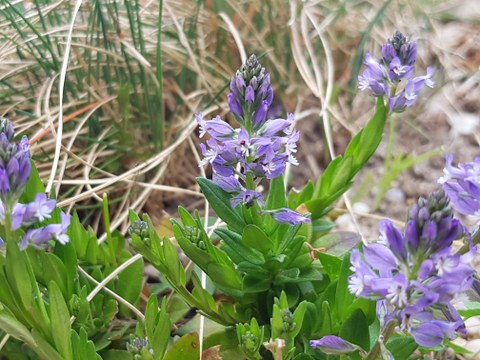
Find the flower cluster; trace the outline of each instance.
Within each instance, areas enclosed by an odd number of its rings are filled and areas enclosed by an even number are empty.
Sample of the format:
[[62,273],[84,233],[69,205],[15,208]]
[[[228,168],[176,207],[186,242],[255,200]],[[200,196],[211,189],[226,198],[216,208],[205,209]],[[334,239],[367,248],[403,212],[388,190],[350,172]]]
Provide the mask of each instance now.
[[443,189],[450,200],[455,210],[465,215],[469,215],[480,216],[480,157],[475,158],[474,162],[463,163],[459,164],[457,168],[453,166],[454,155],[446,155],[446,164],[443,177],[439,179],[439,183],[443,184]]
[[349,290],[357,296],[377,300],[377,311],[382,325],[386,325],[392,320],[397,322],[400,330],[411,334],[420,346],[431,347],[441,344],[445,337],[454,338],[456,332],[465,332],[465,326],[459,315],[451,303],[455,296],[471,287],[473,280],[474,270],[469,264],[475,252],[475,248],[463,255],[452,252],[452,242],[463,234],[463,228],[460,222],[452,217],[452,209],[444,193],[441,191],[433,193],[427,198],[420,198],[411,210],[404,235],[388,220],[381,223],[381,241],[364,246],[362,255],[357,249],[352,252],[351,259],[353,274],[349,279]]
[[27,137],[23,137],[18,144],[13,141],[14,131],[12,123],[5,119],[0,117],[0,198],[4,206],[11,208],[14,203],[16,202],[23,191],[29,176],[31,168],[30,161],[29,145]]
[[[14,140],[14,131],[12,123],[0,117],[0,223],[11,230],[15,230],[42,222],[50,218],[56,204],[55,200],[49,200],[44,193],[39,193],[31,203],[24,204],[17,202],[25,187],[31,171],[29,145],[27,137],[23,137],[17,145]],[[22,250],[30,244],[37,246],[44,244],[54,238],[64,245],[69,239],[66,232],[70,223],[70,216],[61,212],[61,224],[52,224],[27,230],[19,245]],[[0,238],[0,244],[3,244],[4,240]]]
[[[200,138],[208,133],[210,137],[205,144],[200,145],[204,158],[200,163],[200,167],[211,163],[213,171],[213,181],[223,189],[232,194],[231,204],[235,207],[241,204],[250,207],[257,203],[262,208],[264,199],[262,193],[258,189],[260,182],[264,179],[270,180],[281,175],[285,170],[287,163],[298,165],[298,161],[295,157],[299,132],[291,127],[294,122],[293,114],[289,114],[286,119],[267,119],[267,114],[273,101],[273,91],[270,85],[270,76],[260,64],[253,54],[231,80],[230,91],[228,95],[228,102],[232,113],[242,127],[234,128],[218,116],[206,121],[201,113],[195,116],[200,128]],[[271,214],[280,223],[298,223],[308,221],[307,218],[289,209],[279,209]]]
[[148,339],[138,337],[134,337],[132,334],[130,341],[126,344],[127,351],[130,352],[135,360],[143,358],[142,353],[144,348],[148,353],[153,356],[154,355],[154,351],[153,350],[150,346]]
[[230,92],[228,95],[228,103],[231,111],[237,121],[245,127],[245,119],[251,119],[253,123],[253,127],[257,129],[261,127],[265,121],[273,100],[274,95],[272,87],[270,85],[270,76],[261,65],[255,55],[251,55],[245,64],[244,63],[231,80],[230,87]]
[[425,76],[413,77],[415,69],[415,63],[417,55],[417,50],[416,43],[411,41],[401,33],[397,31],[382,47],[382,58],[380,61],[376,59],[368,52],[364,62],[366,68],[362,74],[358,76],[359,82],[359,88],[362,90],[369,90],[374,96],[385,96],[388,101],[390,112],[401,112],[416,102],[420,91],[425,85],[433,89],[434,83],[432,79],[433,69],[429,67]]

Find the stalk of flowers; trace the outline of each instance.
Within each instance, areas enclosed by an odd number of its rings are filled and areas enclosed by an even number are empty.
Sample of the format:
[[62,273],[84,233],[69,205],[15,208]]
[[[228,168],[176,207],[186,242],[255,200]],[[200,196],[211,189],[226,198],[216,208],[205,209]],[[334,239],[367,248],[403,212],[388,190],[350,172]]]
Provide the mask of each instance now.
[[[357,296],[377,301],[377,312],[383,332],[383,338],[377,350],[387,351],[382,345],[393,331],[400,331],[411,335],[419,346],[433,347],[441,344],[445,338],[453,339],[457,332],[465,334],[465,324],[451,303],[456,295],[467,290],[472,286],[475,270],[469,265],[475,253],[475,247],[463,255],[453,252],[452,242],[463,234],[463,227],[459,221],[453,217],[453,211],[443,191],[433,193],[427,198],[420,198],[410,211],[408,222],[404,234],[391,221],[385,220],[380,224],[381,241],[363,246],[363,254],[358,250],[352,250],[351,261],[353,274],[349,279],[349,291]],[[315,347],[325,347],[325,341],[321,342],[314,340],[310,344]],[[337,351],[348,351],[347,347],[343,348]],[[377,354],[366,358],[376,358]]]
[[[212,180],[224,190],[232,194],[231,204],[234,208],[240,204],[250,207],[263,208],[264,196],[258,189],[262,179],[270,180],[279,176],[285,172],[286,164],[299,165],[295,156],[299,131],[290,128],[294,122],[293,114],[288,114],[287,118],[268,119],[267,116],[273,100],[273,90],[270,84],[270,76],[261,65],[253,54],[231,80],[228,101],[231,112],[241,128],[234,128],[218,116],[209,120],[204,119],[202,112],[195,116],[200,128],[200,138],[209,133],[210,137],[205,144],[200,145],[204,158],[198,166],[204,166],[211,163],[213,172]],[[260,214],[270,213],[277,222],[295,224],[309,221],[309,219],[290,209],[283,208],[274,210],[259,211]]]
[[435,85],[432,79],[433,72],[433,68],[427,67],[427,75],[413,77],[415,70],[415,63],[417,55],[417,50],[416,43],[411,41],[400,32],[398,31],[381,47],[382,57],[379,61],[368,52],[364,62],[366,68],[362,74],[358,76],[360,90],[368,90],[375,96],[383,96],[387,99],[390,112],[402,112],[408,107],[413,105],[417,101],[420,90],[426,86],[431,88]]
[[[463,234],[463,227],[459,221],[453,218],[452,209],[443,191],[433,193],[427,198],[420,198],[411,210],[404,235],[390,221],[384,220],[381,224],[381,241],[364,246],[363,255],[357,250],[353,251],[351,257],[352,268],[355,272],[349,279],[349,289],[354,295],[379,301],[377,307],[381,322],[386,325],[393,320],[398,324],[398,329],[412,335],[418,344],[425,347],[433,347],[442,343],[445,337],[453,339],[457,332],[465,333],[465,325],[452,303],[456,295],[469,289],[473,281],[474,269],[469,265],[477,249],[472,249],[466,254],[461,255],[453,251],[452,242]],[[443,313],[442,318],[437,315]]]
[[[12,123],[6,119],[0,117],[0,222],[5,230],[6,241],[18,241],[21,249],[25,249],[29,244],[36,247],[46,244],[49,240],[55,239],[65,245],[69,240],[66,232],[70,223],[70,215],[61,212],[61,224],[51,224],[41,227],[29,228],[21,240],[15,235],[17,230],[23,227],[30,227],[50,218],[57,201],[48,199],[44,193],[38,193],[33,201],[27,204],[17,202],[25,187],[31,172],[29,144],[27,137],[23,136],[18,145],[14,140],[14,131]],[[0,244],[3,245],[4,240],[0,238]]]

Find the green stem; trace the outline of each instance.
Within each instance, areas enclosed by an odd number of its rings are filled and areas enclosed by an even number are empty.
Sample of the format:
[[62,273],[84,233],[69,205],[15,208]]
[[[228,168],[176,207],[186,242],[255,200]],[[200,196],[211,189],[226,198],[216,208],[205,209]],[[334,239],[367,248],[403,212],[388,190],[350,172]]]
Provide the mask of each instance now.
[[116,264],[115,250],[112,237],[110,226],[110,218],[109,211],[107,194],[105,192],[103,195],[103,202],[104,222],[107,239],[107,243],[110,255],[110,260],[111,264]]
[[[480,244],[480,228],[479,228],[475,230],[472,235],[472,245],[474,246]],[[470,249],[470,242],[466,241],[463,246],[462,246],[458,252],[459,254],[463,254],[467,253]]]
[[228,322],[219,314],[215,312],[210,309],[204,309],[203,304],[196,299],[186,288],[182,286],[178,286],[171,281],[169,281],[170,284],[179,295],[182,296],[186,303],[191,306],[196,308],[202,312],[205,316],[218,323],[224,326],[228,326],[233,325]]
[[374,346],[365,359],[366,360],[378,360],[379,358],[380,353],[381,349],[381,343],[385,344],[389,338],[394,332],[397,325],[397,321],[395,320],[391,320],[387,325]]
[[247,172],[245,180],[245,182],[247,189],[254,190],[256,189],[256,187],[252,176],[250,172]]

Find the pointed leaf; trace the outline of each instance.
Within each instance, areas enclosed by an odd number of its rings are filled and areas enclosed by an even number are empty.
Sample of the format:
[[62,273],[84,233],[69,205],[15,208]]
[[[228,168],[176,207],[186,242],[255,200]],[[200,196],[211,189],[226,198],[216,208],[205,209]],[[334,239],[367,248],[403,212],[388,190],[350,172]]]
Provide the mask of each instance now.
[[246,224],[244,220],[237,211],[233,209],[230,203],[230,195],[217,185],[211,181],[205,178],[197,178],[197,182],[209,203],[216,213],[229,227],[238,232],[242,232],[243,228]]

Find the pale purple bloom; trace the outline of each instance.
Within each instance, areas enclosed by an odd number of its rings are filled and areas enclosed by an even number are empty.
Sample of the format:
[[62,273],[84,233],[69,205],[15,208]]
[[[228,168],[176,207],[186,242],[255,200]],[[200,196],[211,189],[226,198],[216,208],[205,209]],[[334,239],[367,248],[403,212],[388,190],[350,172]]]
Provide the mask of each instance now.
[[359,347],[348,342],[337,336],[329,335],[330,336],[325,336],[318,340],[310,340],[310,346],[315,349],[318,349],[327,354],[345,354],[350,353],[359,349]]
[[46,219],[49,219],[53,210],[55,209],[56,201],[47,199],[46,194],[42,193],[36,194],[36,196],[34,201],[26,205],[26,207],[23,216],[23,225],[30,225],[37,222],[42,222]]
[[[231,80],[228,101],[232,113],[241,127],[234,129],[218,116],[211,120],[206,120],[201,113],[195,116],[200,128],[200,136],[211,135],[205,144],[200,145],[203,156],[199,166],[211,164],[213,172],[212,178],[215,183],[232,196],[231,205],[235,207],[241,204],[248,207],[252,206],[256,203],[263,208],[263,196],[258,190],[262,181],[271,180],[283,174],[287,164],[299,165],[295,157],[299,132],[291,128],[295,120],[293,114],[288,114],[286,119],[281,118],[267,119],[267,115],[273,100],[273,90],[270,84],[270,76],[261,65],[253,54]],[[280,222],[297,223],[309,221],[306,217],[289,213],[290,209],[284,209],[271,215]]]
[[[51,218],[51,214],[55,208],[56,201],[47,199],[46,193],[39,193],[35,196],[35,200],[30,203],[26,204],[19,203],[18,200],[24,189],[31,171],[29,146],[28,138],[23,137],[18,144],[13,141],[14,136],[13,125],[7,120],[0,117],[0,222],[5,226],[6,213],[11,220],[11,224],[7,225],[13,230],[17,230],[23,226],[28,226]],[[66,215],[62,213],[62,224],[50,224],[42,228],[31,229],[27,229],[24,237],[21,241],[19,245],[21,249],[25,249],[29,243],[38,245],[46,242],[51,239],[55,239],[64,244],[68,242],[67,229],[70,223],[70,215]],[[18,236],[18,232],[12,232],[12,235],[5,241],[18,241],[13,237]],[[0,239],[0,247],[4,241]]]
[[243,188],[239,180],[234,176],[229,176],[225,177],[216,175],[218,174],[213,174],[212,180],[219,186],[224,190],[227,192],[239,192],[243,190]]
[[266,118],[267,113],[273,101],[273,90],[270,84],[270,76],[261,65],[255,55],[251,55],[249,59],[240,68],[230,82],[230,92],[228,95],[228,102],[231,112],[236,115],[237,119],[243,121],[247,118],[253,121],[253,128],[257,129],[262,126]]
[[312,221],[307,217],[293,210],[287,208],[283,208],[278,210],[265,210],[260,213],[262,214],[269,213],[278,223],[282,224],[286,224],[295,225]]
[[26,233],[20,244],[20,249],[25,249],[29,244],[35,247],[38,247],[46,243],[50,240],[54,239],[64,245],[64,244],[68,243],[69,239],[68,235],[66,233],[70,224],[71,215],[61,212],[61,224],[50,224],[42,228],[34,229],[29,229]]
[[[384,325],[394,318],[398,321],[401,330],[411,334],[419,345],[429,347],[441,344],[445,337],[453,338],[456,331],[465,331],[463,322],[451,303],[456,295],[471,288],[475,271],[470,265],[476,252],[476,247],[462,255],[453,252],[452,244],[463,232],[463,228],[459,221],[453,218],[452,210],[444,192],[433,192],[428,198],[420,198],[411,210],[404,235],[390,221],[385,220],[380,224],[381,241],[363,246],[363,256],[359,250],[352,250],[351,261],[353,273],[349,279],[349,291],[358,296],[380,301],[381,321]],[[447,315],[439,317],[442,312]]]
[[237,98],[232,94],[234,93],[230,93],[227,95],[227,99],[229,107],[231,112],[239,118],[243,118],[244,115],[242,107],[240,103]]
[[444,170],[444,176],[439,179],[439,183],[443,184],[443,189],[450,200],[455,210],[465,215],[471,215],[480,216],[480,156],[475,158],[473,162],[459,163],[457,168],[453,164],[454,157],[450,154],[446,156],[446,164]]
[[382,46],[382,60],[378,61],[368,52],[364,62],[366,68],[362,74],[358,77],[360,90],[369,90],[373,96],[385,96],[387,101],[388,107],[390,112],[402,112],[408,107],[412,106],[418,99],[419,93],[424,86],[433,87],[434,83],[432,79],[433,72],[433,68],[427,68],[427,75],[412,78],[415,70],[414,64],[415,64],[417,53],[416,43],[411,41],[401,33],[397,31],[393,37],[389,39],[386,44]]
[[416,343],[424,347],[434,347],[441,344],[443,341],[447,332],[450,330],[444,326],[442,326],[440,322],[433,322],[431,323],[424,323],[412,329],[411,333],[414,338]]
[[6,207],[12,208],[20,196],[26,184],[31,170],[30,161],[29,145],[27,137],[23,137],[17,145],[13,139],[14,134],[12,124],[4,118],[0,118],[0,198]]
[[264,202],[262,194],[256,191],[252,190],[242,190],[239,194],[235,195],[231,200],[232,207],[236,207],[240,204],[246,205],[245,206],[249,207],[253,205],[255,201],[256,201],[260,202],[258,203],[263,206],[263,202]]

